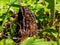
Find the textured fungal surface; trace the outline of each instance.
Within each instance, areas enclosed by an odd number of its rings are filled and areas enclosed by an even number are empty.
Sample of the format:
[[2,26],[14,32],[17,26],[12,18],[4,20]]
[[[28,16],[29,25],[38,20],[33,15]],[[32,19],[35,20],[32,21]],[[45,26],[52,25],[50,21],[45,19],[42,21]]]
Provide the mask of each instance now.
[[35,20],[36,22],[36,19],[35,14],[34,14],[30,11],[28,7],[24,6],[23,7],[22,6],[20,10],[19,8],[18,18],[18,22],[19,26],[18,25],[19,29],[18,29],[20,34],[23,36],[27,35],[28,36],[34,36],[32,35],[36,34],[37,26]]

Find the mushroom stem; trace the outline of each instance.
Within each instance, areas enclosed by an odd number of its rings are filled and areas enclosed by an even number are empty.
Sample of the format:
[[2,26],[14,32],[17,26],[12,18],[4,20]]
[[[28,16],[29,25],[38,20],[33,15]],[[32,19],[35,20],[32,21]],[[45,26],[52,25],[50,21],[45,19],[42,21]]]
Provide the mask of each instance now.
[[23,35],[20,41],[21,42],[22,42],[27,39],[29,38],[26,34],[24,37]]

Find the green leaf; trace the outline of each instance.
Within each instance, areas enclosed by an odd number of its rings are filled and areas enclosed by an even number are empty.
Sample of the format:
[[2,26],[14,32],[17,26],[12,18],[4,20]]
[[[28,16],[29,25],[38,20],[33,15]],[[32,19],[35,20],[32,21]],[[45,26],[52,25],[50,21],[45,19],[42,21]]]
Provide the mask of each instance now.
[[14,45],[14,41],[11,39],[6,39],[5,45]]
[[53,33],[52,31],[52,35],[53,34],[56,39],[58,34],[59,33]]
[[42,42],[44,42],[44,39],[35,39],[33,43]]
[[60,3],[60,0],[56,0],[57,3]]
[[42,42],[32,43],[32,45],[53,45],[51,43],[47,42],[43,41],[45,42]]
[[32,38],[28,39],[22,42],[21,45],[50,45],[54,44],[53,41],[46,41],[43,39],[35,39]]
[[21,7],[21,5],[17,4],[11,4],[11,6],[16,7]]
[[52,22],[54,22],[55,16],[56,9],[55,11],[56,4],[56,0],[44,0],[49,3],[48,8],[49,8],[51,13],[51,17],[50,17]]
[[57,45],[57,42],[54,41],[53,45]]
[[0,41],[0,45],[14,45],[14,41],[11,39],[3,39]]
[[0,45],[4,45],[4,40],[6,39],[2,39],[0,42]]

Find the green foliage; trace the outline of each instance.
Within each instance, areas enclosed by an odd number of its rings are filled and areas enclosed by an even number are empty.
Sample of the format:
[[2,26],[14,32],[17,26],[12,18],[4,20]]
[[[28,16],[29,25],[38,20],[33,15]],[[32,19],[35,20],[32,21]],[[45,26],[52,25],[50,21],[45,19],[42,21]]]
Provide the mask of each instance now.
[[28,39],[22,42],[20,45],[57,45],[57,43],[53,41],[47,41],[43,39],[35,39],[32,38]]
[[56,11],[57,9],[59,14],[60,12],[60,3],[59,3],[57,4],[56,5]]
[[60,0],[56,0],[57,3],[60,3]]
[[56,4],[56,0],[49,0],[51,1],[45,0],[46,1],[49,3],[48,8],[50,9],[51,17],[50,15],[51,21],[50,23],[52,23],[51,27],[53,24],[55,19],[55,15],[56,9],[55,10]]
[[14,45],[14,41],[11,39],[3,39],[0,41],[0,45]]

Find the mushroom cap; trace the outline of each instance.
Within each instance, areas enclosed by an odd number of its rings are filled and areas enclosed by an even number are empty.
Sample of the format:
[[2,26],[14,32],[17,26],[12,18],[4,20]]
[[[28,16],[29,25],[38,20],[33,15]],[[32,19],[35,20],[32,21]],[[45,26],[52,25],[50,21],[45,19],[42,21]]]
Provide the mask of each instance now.
[[21,35],[22,36],[26,36],[24,35],[31,36],[32,36],[36,34],[37,26],[36,21],[36,17],[34,13],[33,14],[31,10],[30,12],[30,10],[27,6],[23,6],[19,9],[18,18],[18,22],[20,26],[19,27],[19,32]]

